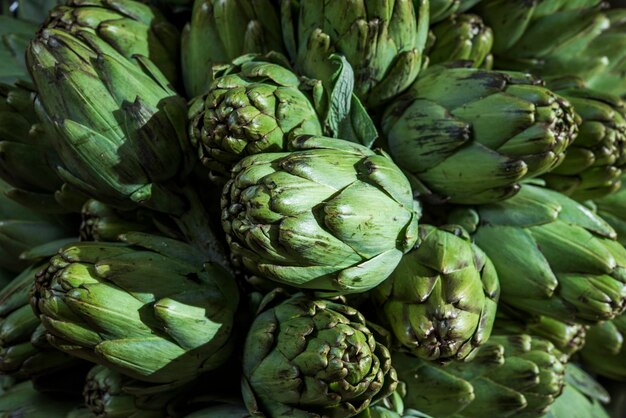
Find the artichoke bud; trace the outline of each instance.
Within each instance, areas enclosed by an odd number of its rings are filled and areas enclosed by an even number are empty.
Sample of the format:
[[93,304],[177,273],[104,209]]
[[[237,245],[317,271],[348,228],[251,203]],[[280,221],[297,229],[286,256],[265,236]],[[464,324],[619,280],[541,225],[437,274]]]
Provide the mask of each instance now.
[[622,314],[611,320],[590,327],[587,331],[587,342],[579,354],[585,369],[607,378],[622,381],[626,381],[626,315]]
[[480,249],[471,243],[469,236],[462,228],[454,226],[435,227],[427,225],[419,225],[420,245],[403,256],[398,266],[387,280],[373,290],[373,299],[382,320],[387,323],[401,346],[419,357],[430,360],[448,360],[465,358],[488,339],[493,325],[499,294],[498,278],[492,263]]
[[96,200],[91,199],[83,205],[82,214],[82,221],[80,227],[80,241],[116,241],[120,235],[129,232],[153,232],[155,227],[149,214],[138,210],[125,212],[116,210]]
[[347,141],[322,137],[300,136],[291,142],[291,152],[258,154],[244,158],[233,168],[233,177],[226,186],[222,198],[222,223],[235,263],[244,266],[252,273],[292,287],[315,290],[333,295],[362,292],[373,288],[389,276],[400,261],[402,255],[410,250],[417,240],[418,217],[408,181],[387,155]]
[[339,418],[353,416],[366,409],[370,404],[391,394],[397,386],[396,373],[392,366],[388,349],[377,341],[368,327],[362,314],[350,307],[330,301],[309,299],[300,293],[286,301],[261,313],[253,322],[244,346],[242,388],[249,411],[256,416],[276,416],[292,414],[299,417],[314,414]]
[[542,86],[541,81],[523,73],[490,71],[473,68],[434,66],[423,73],[407,94],[393,103],[384,114],[382,128],[392,156],[399,166],[424,185],[427,192],[422,194],[427,198],[465,204],[481,204],[510,198],[519,191],[520,181],[548,172],[562,162],[565,151],[578,134],[578,118],[569,102]]
[[[479,206],[473,209],[479,218],[473,237],[475,243],[484,251],[494,264],[500,281],[502,302],[521,311],[545,316],[570,323],[591,324],[611,319],[623,311],[626,306],[626,249],[616,241],[616,233],[607,223],[584,206],[562,194],[542,187],[525,184],[519,194],[506,201]],[[462,214],[468,209],[458,209],[450,217],[456,220],[473,218]]]
[[427,52],[429,59],[429,65],[433,65],[461,60],[473,62],[473,67],[491,69],[493,62],[491,51],[493,40],[493,31],[487,27],[479,16],[470,14],[453,15],[453,16],[433,26],[431,33],[433,38]]
[[59,29],[46,29],[32,42],[27,54],[33,77],[38,88],[42,115],[55,128],[54,145],[62,164],[58,169],[64,181],[80,191],[107,204],[128,209],[141,204],[161,212],[181,214],[184,203],[163,184],[187,175],[192,166],[193,159],[185,129],[185,100],[171,90],[162,74],[145,58],[136,55],[137,67],[95,35],[82,31],[75,35]]
[[581,119],[579,133],[575,143],[566,150],[563,162],[544,177],[548,187],[552,188],[580,201],[602,197],[620,189],[622,169],[626,166],[626,105],[619,97],[609,94],[601,93],[585,87],[581,80],[566,80],[551,81],[550,87],[558,94],[565,98],[573,105]]
[[200,159],[213,175],[224,178],[235,164],[245,156],[266,152],[278,152],[287,150],[289,137],[299,134],[322,135],[322,128],[313,104],[300,88],[300,81],[297,75],[290,70],[276,63],[259,61],[253,55],[241,59],[218,75],[210,84],[208,93],[193,100],[189,109],[190,137],[193,145],[197,148]]
[[31,305],[47,329],[49,342],[58,349],[107,367],[140,381],[175,386],[190,381],[200,373],[216,368],[226,360],[232,351],[232,330],[234,313],[238,304],[238,291],[231,275],[215,265],[203,264],[203,257],[192,246],[175,240],[138,233],[128,233],[121,237],[123,243],[85,242],[67,245],[60,250],[37,275],[36,282],[31,295]]
[[100,0],[69,0],[65,5],[59,6],[50,11],[47,19],[43,24],[43,28],[63,30],[77,35],[83,32],[91,32],[107,43],[119,53],[130,60],[135,55],[141,55],[150,59],[173,84],[178,76],[178,56],[180,41],[180,35],[175,26],[171,24],[154,8],[141,2],[130,0],[118,0],[114,1]]

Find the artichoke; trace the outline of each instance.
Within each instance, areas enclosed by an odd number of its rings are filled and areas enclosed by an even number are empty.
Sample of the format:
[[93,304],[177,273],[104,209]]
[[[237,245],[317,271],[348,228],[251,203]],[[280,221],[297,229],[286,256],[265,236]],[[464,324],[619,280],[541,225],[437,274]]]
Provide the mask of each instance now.
[[395,161],[422,184],[421,193],[434,194],[435,198],[461,204],[481,204],[509,198],[519,191],[519,181],[550,171],[562,161],[565,151],[574,139],[578,131],[577,118],[570,104],[564,99],[542,86],[540,81],[527,74],[508,72],[486,71],[472,68],[435,66],[424,72],[406,95],[389,106],[384,116],[382,128],[387,140],[390,152]]
[[91,199],[85,203],[82,209],[82,221],[80,227],[80,241],[116,241],[120,235],[130,231],[135,232],[152,232],[155,227],[149,215],[138,210],[126,212],[118,211],[96,200]]
[[299,71],[305,75],[329,83],[335,71],[335,66],[330,58],[334,53],[343,54],[354,70],[354,89],[358,97],[368,106],[378,106],[408,88],[418,75],[423,59],[423,53],[427,38],[429,21],[428,0],[385,0],[340,2],[327,0],[311,0],[303,1],[281,0],[281,15],[283,27],[283,35],[287,51]]
[[43,117],[55,128],[54,145],[64,166],[58,170],[65,181],[93,198],[116,207],[129,208],[142,204],[163,212],[183,212],[183,202],[162,184],[180,177],[189,171],[193,157],[185,130],[185,101],[168,87],[163,75],[145,57],[137,56],[133,58],[141,67],[136,66],[99,37],[88,31],[80,31],[75,35],[60,29],[47,29],[40,32],[27,51],[27,58],[41,100]]
[[0,291],[0,372],[21,379],[31,378],[65,369],[79,361],[64,353],[53,349],[46,341],[45,332],[39,320],[32,310],[29,304],[29,293],[35,281],[37,268],[33,266],[28,268]]
[[486,344],[478,349],[470,362],[453,362],[444,366],[418,359],[404,353],[396,353],[393,357],[393,364],[397,367],[399,379],[407,384],[407,395],[404,400],[405,406],[417,409],[435,417],[476,418],[485,416],[504,417],[514,416],[521,418],[540,417],[561,393],[564,384],[565,358],[549,341],[523,334],[521,335],[502,335],[492,336]]
[[250,53],[263,53],[273,51],[282,51],[282,38],[278,13],[270,0],[195,0],[190,21],[184,28],[182,38],[182,66],[184,83],[188,97],[194,97],[205,94],[212,78],[211,68],[216,65],[229,63],[239,56]]
[[526,183],[517,196],[506,201],[477,207],[473,209],[464,208],[455,210],[450,217],[450,221],[464,226],[472,234],[476,244],[484,251],[494,264],[500,280],[502,302],[522,311],[538,315],[543,315],[564,321],[591,324],[610,319],[621,312],[626,306],[626,249],[615,240],[616,233],[608,224],[585,207],[557,192]]
[[266,152],[278,152],[286,150],[289,137],[293,134],[322,135],[321,125],[313,105],[299,88],[300,82],[298,76],[286,68],[270,62],[259,61],[250,55],[239,60],[225,73],[214,80],[209,86],[208,93],[193,100],[189,109],[190,137],[193,145],[197,147],[200,159],[213,175],[225,177],[232,167],[245,156]]
[[403,348],[424,359],[435,360],[463,359],[489,338],[495,317],[499,292],[498,278],[492,263],[480,249],[471,243],[469,236],[463,229],[452,225],[438,228],[427,225],[419,225],[419,245],[404,256],[390,277],[372,291],[372,298],[381,313],[382,318]]
[[64,30],[78,36],[83,32],[88,32],[98,37],[123,56],[130,59],[135,55],[141,55],[150,59],[170,81],[175,82],[178,76],[180,35],[175,26],[170,23],[154,8],[141,2],[132,0],[69,0],[64,5],[53,8],[43,26],[44,28]]
[[[433,23],[439,22],[448,18],[454,14],[460,14],[468,10],[480,2],[482,0],[429,0],[430,6],[430,22]],[[413,1],[416,3],[419,1],[415,0]]]
[[412,248],[417,239],[418,219],[408,182],[402,173],[384,153],[368,149],[360,145],[332,138],[301,136],[291,142],[292,152],[259,154],[245,158],[233,168],[233,179],[225,186],[222,201],[222,223],[235,262],[244,266],[253,273],[296,288],[312,289],[333,294],[342,294],[363,292],[377,286],[391,274],[403,255]]
[[54,347],[78,357],[103,365],[140,381],[173,386],[183,384],[205,371],[213,369],[225,362],[232,350],[231,334],[234,312],[238,303],[238,293],[233,278],[219,267],[208,264],[202,267],[203,257],[187,244],[170,239],[137,233],[130,233],[124,236],[125,243],[79,243],[64,246],[38,274],[31,296],[31,305],[48,331],[48,340]]
[[615,380],[626,381],[626,314],[622,314],[610,321],[606,321],[590,327],[587,331],[587,340],[585,345],[580,353],[580,357],[585,368],[595,373]]
[[569,101],[574,107],[581,120],[579,134],[573,145],[567,149],[563,163],[544,176],[548,186],[577,200],[582,200],[598,198],[618,190],[621,184],[622,168],[626,167],[626,105],[619,97],[609,94],[604,94],[585,87],[581,80],[564,79],[553,82],[549,85],[557,93]]
[[427,50],[430,65],[462,60],[472,61],[473,67],[490,69],[493,65],[493,58],[491,51],[493,40],[493,31],[487,27],[479,16],[471,14],[462,14],[454,15],[432,27],[430,44]]
[[67,414],[78,404],[78,402],[40,393],[33,388],[31,381],[25,381],[12,387],[0,395],[0,416],[5,417],[42,418],[66,418]]
[[271,417],[288,416],[295,418],[322,416],[337,418],[351,417],[362,411],[372,403],[387,396],[396,389],[396,373],[391,364],[390,354],[386,347],[377,341],[361,313],[351,307],[331,301],[310,299],[300,293],[282,303],[259,314],[253,322],[245,342],[243,358],[243,379],[242,388],[248,409],[253,416]]

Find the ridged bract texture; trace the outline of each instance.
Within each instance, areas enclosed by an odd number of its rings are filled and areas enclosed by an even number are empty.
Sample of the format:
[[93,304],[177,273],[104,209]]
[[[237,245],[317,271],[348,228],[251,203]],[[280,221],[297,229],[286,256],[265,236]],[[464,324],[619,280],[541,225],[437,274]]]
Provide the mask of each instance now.
[[392,332],[403,348],[422,358],[430,360],[442,360],[463,359],[489,338],[496,311],[499,292],[498,278],[492,263],[480,249],[471,243],[469,236],[462,228],[454,226],[435,227],[427,225],[420,225],[418,246],[405,255],[390,277],[372,291],[372,298],[379,311],[382,320]]
[[299,294],[259,314],[253,322],[244,345],[242,390],[249,410],[254,416],[306,418],[322,417],[343,418],[352,417],[369,406],[373,402],[388,395],[396,388],[397,380],[388,349],[378,341],[366,325],[365,319],[355,308],[325,300],[313,300]]
[[580,353],[580,357],[585,368],[590,371],[611,379],[622,381],[626,381],[626,315],[622,314],[611,320],[590,327],[587,332],[587,342]]
[[579,133],[573,144],[567,149],[563,163],[544,176],[548,186],[579,201],[598,198],[612,193],[620,188],[622,171],[626,164],[626,105],[620,98],[611,94],[605,94],[585,87],[581,80],[572,79],[554,80],[549,84],[550,88],[570,102],[581,119]]
[[293,287],[323,291],[335,294],[362,292],[375,287],[391,274],[405,252],[411,249],[417,238],[418,220],[408,181],[387,155],[344,140],[320,137],[300,136],[292,142],[292,153],[266,153],[244,158],[233,170],[233,179],[225,186],[222,201],[222,223],[234,260],[256,274]]
[[[430,6],[430,17],[431,23],[436,23],[446,19],[455,14],[463,13],[483,0],[429,0]],[[417,0],[413,1],[417,4]]]
[[407,384],[407,395],[404,400],[406,406],[419,410],[434,417],[481,418],[486,416],[535,418],[541,417],[560,394],[563,388],[566,358],[548,341],[522,334],[523,335],[495,335],[483,346],[478,349],[475,355],[469,362],[455,362],[442,366],[400,353],[394,354],[393,359],[400,380]]
[[560,193],[526,183],[519,194],[508,200],[495,204],[479,206],[474,209],[458,209],[452,213],[450,221],[464,225],[473,235],[475,242],[489,257],[496,268],[501,286],[501,301],[520,310],[569,322],[591,324],[610,319],[623,311],[626,306],[626,250],[616,239],[616,233],[608,224],[584,206]]
[[520,180],[542,174],[556,167],[563,160],[564,152],[578,133],[577,118],[571,105],[564,99],[542,86],[541,82],[528,74],[480,70],[472,68],[435,66],[424,72],[407,93],[387,108],[381,125],[394,161],[417,179],[427,191],[419,190],[424,194],[434,194],[434,199],[464,204],[481,204],[509,198],[518,192]]
[[428,2],[424,0],[376,0],[372,1],[354,0],[339,2],[332,0],[311,0],[301,1],[281,0],[283,35],[287,51],[299,71],[305,75],[329,83],[336,68],[328,58],[335,53],[342,54],[353,67],[355,80],[355,92],[367,106],[378,106],[408,88],[418,75],[422,62],[429,24]]
[[188,98],[205,94],[212,77],[211,66],[229,63],[241,55],[252,53],[261,53],[283,50],[280,22],[277,9],[270,0],[195,0],[190,21],[184,28],[182,38],[182,66],[184,83]]
[[252,57],[244,57],[217,77],[209,86],[208,93],[192,101],[189,112],[191,142],[197,147],[200,159],[214,176],[227,176],[233,166],[246,156],[266,152],[278,152],[287,150],[288,141],[291,135],[299,134],[322,135],[322,128],[317,114],[310,100],[299,88],[300,82],[297,75],[288,69],[277,64],[256,60]]
[[52,9],[47,19],[43,24],[43,28],[64,30],[76,34],[87,31],[97,36],[126,58],[130,59],[137,54],[150,59],[163,73],[172,82],[176,82],[179,75],[179,56],[180,34],[174,25],[170,23],[161,15],[159,11],[145,3],[131,0],[69,0],[63,5]]
[[202,267],[204,258],[187,244],[169,239],[130,233],[125,236],[127,243],[79,243],[64,246],[38,274],[31,298],[31,305],[48,331],[48,340],[54,347],[71,354],[111,368],[137,380],[154,383],[177,385],[191,380],[200,373],[220,366],[231,355],[233,316],[238,303],[238,293],[233,278],[219,267],[208,264]]

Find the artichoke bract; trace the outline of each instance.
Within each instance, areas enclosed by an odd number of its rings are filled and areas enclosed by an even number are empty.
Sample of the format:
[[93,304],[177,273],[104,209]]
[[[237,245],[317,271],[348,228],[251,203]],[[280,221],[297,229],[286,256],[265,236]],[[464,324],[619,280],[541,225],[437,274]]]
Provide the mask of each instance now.
[[431,38],[427,52],[430,65],[462,60],[472,61],[473,67],[491,69],[493,62],[491,51],[493,40],[493,31],[487,27],[479,16],[471,14],[452,15],[453,16],[433,26],[431,32]]
[[490,71],[461,67],[434,66],[423,73],[405,96],[400,98],[387,108],[382,124],[390,152],[397,164],[417,179],[425,189],[424,194],[434,194],[434,199],[464,204],[480,204],[509,198],[519,191],[521,180],[542,174],[556,167],[563,160],[564,152],[578,133],[577,117],[571,105],[564,99],[542,86],[540,80],[524,73]]
[[622,314],[611,320],[590,327],[587,331],[587,341],[580,353],[582,363],[586,369],[602,376],[621,381],[626,381],[626,315]]
[[88,195],[107,204],[123,208],[132,208],[139,204],[167,213],[182,212],[181,204],[162,183],[179,178],[190,170],[193,157],[185,130],[186,108],[185,100],[171,89],[161,72],[148,60],[141,56],[135,56],[136,65],[113,49],[110,45],[91,32],[81,31],[75,35],[60,29],[44,29],[32,43],[26,54],[42,106],[42,117],[55,128],[54,145],[63,166],[58,168],[63,180]]
[[498,278],[492,263],[480,249],[471,243],[469,235],[462,228],[450,225],[439,228],[428,225],[419,225],[419,242],[415,249],[404,255],[398,266],[390,277],[372,291],[372,298],[382,318],[403,348],[422,358],[433,360],[463,359],[489,338],[495,317],[499,292]]
[[611,94],[601,93],[585,87],[580,79],[562,79],[553,81],[549,84],[552,89],[571,103],[581,118],[579,133],[575,141],[566,151],[564,161],[543,177],[549,187],[561,192],[579,201],[598,198],[620,189],[622,170],[626,165],[626,105],[620,98]]
[[8,417],[17,416],[28,418],[66,418],[68,414],[76,406],[78,402],[40,393],[34,389],[31,381],[25,381],[10,388],[5,392],[0,395],[0,415]]
[[473,236],[475,243],[489,256],[497,271],[501,287],[501,301],[522,311],[550,317],[568,322],[591,324],[610,319],[623,311],[626,306],[626,250],[616,239],[615,231],[604,221],[584,206],[558,192],[525,183],[519,194],[506,201],[477,207],[473,209],[464,208],[453,211],[449,221],[463,225]]
[[542,416],[563,390],[566,358],[548,341],[522,334],[523,335],[493,335],[486,344],[478,349],[470,362],[453,362],[445,366],[419,359],[403,353],[394,353],[393,363],[397,369],[399,379],[407,384],[407,395],[404,400],[405,406],[419,410],[435,417],[481,418],[485,416],[502,417],[516,416],[526,418]]
[[64,30],[76,34],[87,31],[97,36],[129,60],[135,55],[141,55],[150,59],[172,83],[178,79],[180,34],[174,25],[170,23],[154,8],[142,2],[131,0],[69,0],[63,5],[52,9],[43,25],[44,28]]
[[208,93],[193,100],[189,108],[190,136],[193,145],[197,147],[200,159],[214,176],[226,176],[234,165],[245,156],[266,152],[278,152],[286,150],[290,136],[296,134],[322,135],[322,129],[318,116],[308,97],[299,89],[300,81],[297,75],[288,69],[274,63],[256,60],[252,55],[239,59],[229,70],[224,72],[211,83],[208,89]]
[[281,14],[284,39],[287,51],[299,71],[309,77],[329,82],[336,70],[329,57],[335,53],[343,54],[354,70],[354,91],[366,106],[378,106],[408,88],[418,75],[422,64],[424,47],[426,43],[429,23],[428,0],[410,0],[387,0],[338,2],[326,0],[313,0],[301,1],[281,0]]
[[363,292],[376,286],[388,277],[400,261],[403,254],[411,249],[417,240],[418,218],[408,181],[387,155],[357,144],[332,138],[301,136],[291,142],[292,153],[265,153],[247,157],[234,167],[232,180],[225,186],[222,201],[222,223],[235,262],[244,266],[253,273],[293,287],[316,290],[332,294],[342,294]]
[[[479,3],[482,0],[429,0],[430,6],[430,22],[433,23],[439,22],[448,18],[454,14],[461,14]],[[418,0],[413,0],[416,4]]]
[[34,378],[70,367],[78,362],[78,360],[62,352],[56,350],[45,340],[45,331],[29,304],[29,293],[35,281],[37,267],[33,266],[28,268],[0,291],[0,372],[18,379]]
[[213,369],[225,362],[232,350],[232,330],[234,313],[238,303],[238,293],[233,278],[218,266],[206,264],[203,268],[203,257],[187,244],[170,239],[129,232],[124,238],[127,243],[78,243],[64,246],[38,274],[31,296],[31,305],[48,331],[48,340],[55,347],[73,355],[110,368],[140,381],[174,386],[185,383],[205,371]]
[[331,301],[310,299],[300,293],[291,298],[259,314],[252,324],[244,346],[242,388],[248,409],[253,416],[270,417],[287,416],[298,418],[325,416],[336,418],[352,417],[377,400],[385,397],[395,390],[397,384],[396,373],[392,366],[388,349],[378,341],[367,326],[364,316],[352,307]]
[[185,87],[188,97],[195,97],[205,93],[212,79],[212,66],[229,63],[242,55],[252,53],[264,53],[272,51],[282,51],[282,38],[278,13],[271,0],[195,0],[190,21],[184,28],[182,36],[182,68]]

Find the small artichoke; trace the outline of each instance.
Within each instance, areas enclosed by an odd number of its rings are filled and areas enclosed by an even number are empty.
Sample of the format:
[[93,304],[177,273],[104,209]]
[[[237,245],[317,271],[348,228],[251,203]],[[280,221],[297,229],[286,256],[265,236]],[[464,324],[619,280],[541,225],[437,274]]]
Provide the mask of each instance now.
[[564,99],[542,86],[540,81],[527,74],[481,70],[473,68],[434,66],[423,73],[405,96],[400,98],[387,108],[381,125],[392,156],[399,166],[415,177],[426,189],[425,194],[433,193],[437,199],[462,204],[481,204],[509,198],[519,191],[521,180],[542,174],[556,167],[563,159],[564,153],[578,133],[577,118],[571,105]]
[[385,397],[395,390],[397,382],[388,349],[378,341],[367,326],[364,316],[352,307],[326,300],[314,300],[299,294],[259,314],[253,322],[245,343],[243,358],[243,391],[247,406],[252,416],[267,417],[289,416],[295,418],[322,416],[337,418],[349,418],[362,411],[375,401]]
[[328,83],[336,70],[330,58],[333,53],[343,54],[353,68],[355,94],[368,106],[379,106],[408,88],[418,75],[422,63],[429,25],[428,0],[385,0],[340,2],[329,0],[309,0],[303,1],[281,0],[281,15],[286,48],[297,69],[305,75]]
[[491,53],[493,42],[493,32],[482,20],[479,16],[471,14],[454,15],[432,27],[430,44],[426,51],[431,65],[463,60],[472,61],[472,67],[490,69],[493,65],[493,57]]
[[419,410],[438,418],[452,417],[459,418],[507,417],[512,416],[523,418],[541,417],[560,394],[563,388],[566,357],[561,353],[548,341],[522,334],[523,335],[493,335],[486,344],[480,348],[469,362],[453,362],[444,366],[418,359],[402,353],[394,353],[393,364],[397,368],[399,379],[407,385],[407,395],[404,400],[405,406]]
[[311,102],[299,87],[300,81],[297,75],[288,69],[275,63],[260,61],[251,56],[243,57],[209,85],[208,93],[193,100],[189,109],[190,137],[193,145],[197,147],[200,159],[214,176],[226,176],[237,162],[246,156],[266,152],[278,152],[286,150],[290,136],[296,134],[322,135],[322,129],[318,116]]
[[55,347],[76,356],[108,367],[140,381],[174,386],[185,383],[205,371],[216,368],[226,361],[232,350],[232,330],[234,313],[238,303],[238,293],[233,278],[219,267],[207,264],[203,267],[203,257],[187,244],[162,237],[154,237],[139,233],[130,233],[123,237],[127,243],[78,243],[64,246],[38,274],[31,296],[31,305],[48,331],[48,340]]
[[[455,14],[460,14],[468,10],[480,2],[482,0],[429,0],[430,6],[430,23],[436,23],[444,20]],[[413,0],[416,4],[418,0]]]
[[278,12],[270,0],[195,0],[190,21],[184,28],[182,36],[182,66],[184,83],[188,97],[195,97],[205,93],[212,79],[211,69],[214,65],[227,64],[244,54],[255,53],[264,53],[272,51],[282,51],[283,47]]
[[435,360],[463,359],[489,338],[495,317],[499,292],[498,278],[492,263],[480,249],[471,243],[469,235],[461,228],[454,226],[435,227],[427,225],[419,225],[419,242],[415,249],[404,255],[398,266],[389,278],[372,291],[372,298],[382,318],[403,348],[424,359]]
[[311,289],[334,294],[342,294],[363,292],[377,286],[391,274],[403,255],[412,248],[417,239],[418,218],[407,179],[386,154],[346,141],[322,137],[300,136],[291,142],[292,152],[259,154],[247,157],[234,167],[232,180],[225,186],[222,201],[222,223],[235,262],[244,266],[253,273],[296,288]]
[[502,302],[522,311],[538,315],[545,315],[562,321],[589,324],[611,319],[623,311],[626,306],[626,249],[617,241],[615,232],[607,223],[577,202],[557,192],[525,183],[518,195],[506,201],[477,207],[473,209],[464,208],[455,210],[450,217],[450,221],[464,226],[473,236],[475,243],[484,251],[494,264],[500,281]]
[[626,165],[626,105],[619,97],[609,94],[600,93],[591,89],[585,88],[580,79],[562,79],[549,83],[552,89],[571,103],[581,119],[578,136],[575,141],[566,151],[563,162],[543,177],[549,187],[561,192],[579,201],[597,198],[614,192],[620,188],[622,170]]
[[585,345],[580,353],[580,357],[585,368],[590,371],[614,380],[626,381],[626,314],[622,314],[611,320],[590,327],[587,331],[587,340]]
[[142,55],[151,60],[171,82],[175,82],[178,76],[179,68],[179,56],[180,34],[174,25],[170,23],[154,8],[143,2],[131,0],[68,0],[65,4],[52,9],[43,25],[44,28],[64,30],[77,35],[83,32],[88,32],[98,37],[109,45],[119,53],[129,59],[136,55]]

